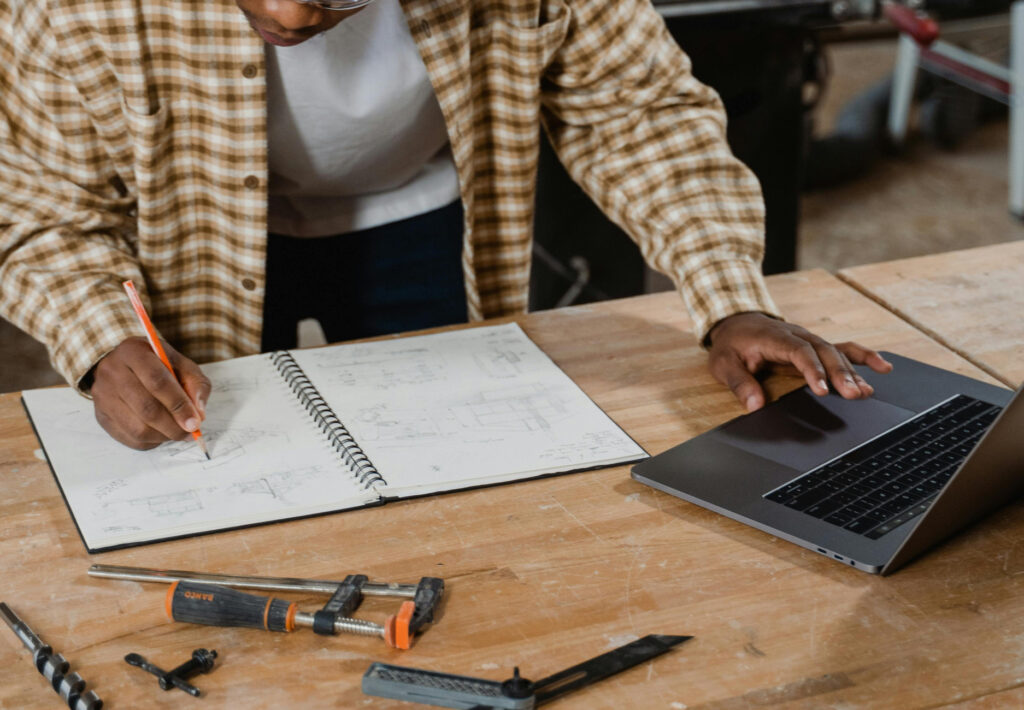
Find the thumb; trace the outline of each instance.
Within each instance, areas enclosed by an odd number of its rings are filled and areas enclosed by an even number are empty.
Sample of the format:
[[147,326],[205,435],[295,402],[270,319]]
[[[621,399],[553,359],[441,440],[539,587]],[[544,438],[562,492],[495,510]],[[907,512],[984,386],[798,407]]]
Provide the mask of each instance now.
[[760,384],[738,356],[733,353],[728,353],[717,357],[711,366],[712,375],[720,382],[728,387],[749,412],[759,409],[765,404],[765,394]]

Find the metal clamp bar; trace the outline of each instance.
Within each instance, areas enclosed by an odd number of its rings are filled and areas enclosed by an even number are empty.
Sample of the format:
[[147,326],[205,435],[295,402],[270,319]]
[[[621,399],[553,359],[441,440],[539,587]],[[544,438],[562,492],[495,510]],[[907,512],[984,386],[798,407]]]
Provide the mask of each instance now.
[[[182,581],[231,587],[242,589],[256,589],[273,591],[309,592],[332,595],[343,582],[335,581],[280,577],[241,576],[178,570],[168,570],[96,564],[90,567],[88,571],[89,576],[130,581],[170,583]],[[365,582],[361,590],[365,596],[389,596],[413,599],[417,591],[417,585],[389,583]]]

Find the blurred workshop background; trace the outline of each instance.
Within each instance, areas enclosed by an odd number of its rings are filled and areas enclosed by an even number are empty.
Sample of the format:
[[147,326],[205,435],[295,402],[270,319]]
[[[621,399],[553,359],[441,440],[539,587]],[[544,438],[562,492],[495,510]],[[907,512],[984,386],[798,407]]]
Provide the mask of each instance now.
[[[836,271],[849,266],[972,247],[1024,238],[1024,223],[1009,210],[1009,121],[1006,106],[1011,39],[1011,0],[915,0],[887,3],[869,0],[653,0],[681,45],[692,56],[696,76],[719,90],[730,114],[730,141],[735,152],[754,169],[762,183],[768,208],[766,273],[815,268]],[[535,310],[671,288],[667,280],[645,268],[629,240],[599,214],[546,152],[538,183],[537,239],[531,307]],[[0,319],[0,393],[59,383],[41,345]],[[888,13],[912,10],[923,35],[933,32],[949,52],[909,64],[898,58],[899,33]],[[898,65],[916,77],[903,140],[896,146],[887,127],[894,72]],[[315,329],[304,337],[305,344],[316,343]]]

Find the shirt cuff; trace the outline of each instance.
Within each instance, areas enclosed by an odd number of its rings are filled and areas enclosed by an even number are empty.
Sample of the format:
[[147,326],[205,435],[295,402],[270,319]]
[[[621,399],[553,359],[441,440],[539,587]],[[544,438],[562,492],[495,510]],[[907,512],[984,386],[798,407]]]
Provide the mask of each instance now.
[[730,316],[746,312],[759,312],[783,320],[780,312],[769,293],[759,266],[750,262],[730,260],[713,262],[688,275],[679,282],[679,290],[694,322],[694,333],[698,341],[705,344],[708,333],[718,322]]
[[145,331],[139,322],[126,295],[112,293],[101,301],[89,303],[89,308],[77,313],[76,323],[64,323],[50,349],[52,364],[61,375],[82,394],[89,395],[83,387],[83,379],[101,359],[129,337],[138,336],[145,337]]

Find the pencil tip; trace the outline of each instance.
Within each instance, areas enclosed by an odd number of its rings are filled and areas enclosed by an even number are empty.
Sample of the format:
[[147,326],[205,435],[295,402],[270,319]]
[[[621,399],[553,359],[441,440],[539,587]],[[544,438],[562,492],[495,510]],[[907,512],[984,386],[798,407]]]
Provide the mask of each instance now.
[[204,440],[201,435],[194,438],[199,447],[201,451],[205,456],[208,460],[212,460]]

